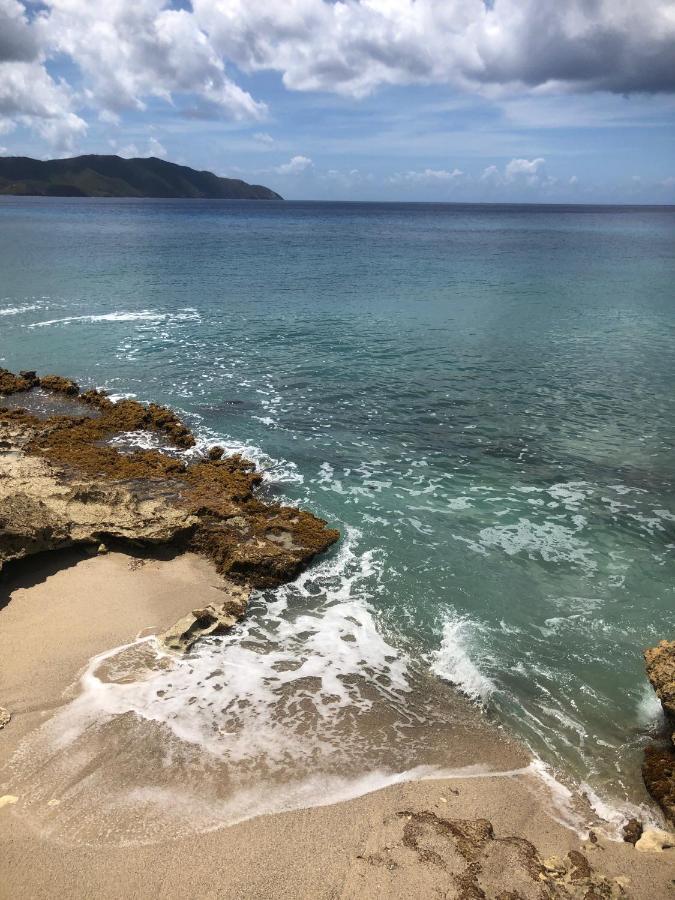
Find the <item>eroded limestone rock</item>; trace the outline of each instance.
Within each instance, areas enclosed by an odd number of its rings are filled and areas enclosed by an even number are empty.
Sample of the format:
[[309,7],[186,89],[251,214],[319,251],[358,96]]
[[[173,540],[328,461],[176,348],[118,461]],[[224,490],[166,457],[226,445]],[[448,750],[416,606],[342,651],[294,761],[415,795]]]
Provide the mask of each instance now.
[[167,648],[180,652],[186,652],[200,637],[224,632],[234,626],[244,615],[250,593],[249,589],[231,583],[225,589],[227,597],[220,605],[210,604],[204,607],[195,609],[182,618],[160,636],[160,640]]
[[635,845],[636,850],[643,852],[661,852],[667,849],[675,848],[675,834],[661,829],[646,829]]
[[6,709],[0,706],[0,729],[2,729],[10,723],[11,719],[11,713]]
[[[7,478],[0,494],[0,563],[36,552],[94,540],[97,544],[109,538],[147,543],[172,543],[187,540],[190,548],[210,558],[224,577],[256,587],[274,587],[295,577],[314,557],[335,542],[340,535],[311,513],[260,500],[254,493],[263,480],[253,463],[237,455],[224,457],[220,448],[203,459],[189,460],[179,452],[195,445],[195,437],[170,409],[133,400],[112,401],[102,392],[91,390],[80,392],[77,383],[61,376],[13,375],[3,369],[0,373],[0,394],[28,392],[38,384],[41,390],[68,397],[97,411],[94,417],[74,413],[39,418],[14,402],[12,408],[0,408],[0,449]],[[123,452],[109,442],[118,435],[139,430],[159,434],[173,452],[154,450]],[[83,502],[72,496],[64,509],[64,489],[72,488]],[[10,466],[20,477],[9,477]],[[147,519],[157,517],[157,528]],[[23,507],[25,515],[16,514]]]

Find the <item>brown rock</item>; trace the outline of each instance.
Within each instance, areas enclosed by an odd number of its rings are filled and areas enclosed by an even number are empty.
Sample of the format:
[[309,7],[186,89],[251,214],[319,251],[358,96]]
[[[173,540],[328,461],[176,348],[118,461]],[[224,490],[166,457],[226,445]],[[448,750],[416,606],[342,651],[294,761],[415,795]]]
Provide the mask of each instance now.
[[673,721],[675,728],[675,641],[669,641],[663,640],[655,647],[647,649],[644,653],[647,675],[655,691],[663,706],[665,712]]
[[39,384],[43,389],[73,397],[78,395],[80,391],[78,384],[71,379],[56,375],[48,375],[39,378]]
[[11,720],[11,713],[6,709],[0,706],[0,730],[7,726]]
[[624,841],[635,845],[640,838],[643,832],[643,826],[641,822],[635,818],[631,818],[624,826],[622,832]]
[[668,818],[675,823],[675,752],[671,746],[652,744],[645,748],[642,770],[642,774],[645,785],[651,795],[661,807]]
[[[31,554],[78,544],[94,546],[119,542],[145,547],[168,545],[193,549],[214,560],[219,573],[247,588],[276,586],[291,579],[339,538],[339,533],[311,513],[259,500],[254,493],[263,478],[252,463],[238,455],[225,458],[213,450],[210,459],[191,463],[177,453],[143,450],[123,453],[110,443],[111,438],[124,432],[145,431],[161,434],[173,448],[185,449],[195,445],[194,435],[169,408],[128,399],[113,403],[103,392],[92,390],[81,392],[74,381],[56,375],[38,379],[44,389],[63,393],[99,410],[97,416],[61,415],[40,419],[24,409],[0,408],[0,445],[6,452],[0,454],[0,566]],[[225,619],[235,613],[209,609],[196,611],[192,623],[182,624],[183,632],[229,627]],[[32,372],[19,377],[0,369],[0,385],[15,391],[29,389],[37,378]]]
[[34,376],[36,373],[23,373],[16,375],[5,369],[0,368],[0,395],[8,395],[28,390],[36,383],[28,376]]
[[208,459],[212,461],[216,461],[221,459],[224,454],[224,449],[219,446],[214,446],[209,449],[208,455]]

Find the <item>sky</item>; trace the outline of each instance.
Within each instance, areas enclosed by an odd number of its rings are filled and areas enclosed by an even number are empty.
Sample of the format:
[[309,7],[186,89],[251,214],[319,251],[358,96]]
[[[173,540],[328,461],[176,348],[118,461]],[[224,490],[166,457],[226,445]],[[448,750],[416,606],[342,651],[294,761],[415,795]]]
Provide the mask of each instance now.
[[0,0],[0,154],[50,158],[92,153],[158,157],[271,187],[288,199],[663,203],[675,203],[675,0],[108,0]]

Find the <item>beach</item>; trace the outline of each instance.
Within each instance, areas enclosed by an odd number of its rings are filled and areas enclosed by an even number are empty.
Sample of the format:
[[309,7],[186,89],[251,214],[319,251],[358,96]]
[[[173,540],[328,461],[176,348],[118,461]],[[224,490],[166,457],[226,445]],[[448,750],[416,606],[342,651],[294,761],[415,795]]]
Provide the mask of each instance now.
[[[161,834],[120,844],[116,835],[95,839],[68,818],[67,806],[83,790],[95,808],[96,787],[87,794],[87,779],[95,783],[95,771],[87,770],[80,785],[71,785],[60,795],[46,798],[39,809],[34,784],[25,784],[27,796],[2,774],[3,793],[18,798],[0,809],[0,894],[3,898],[98,897],[341,898],[454,896],[475,897],[474,882],[489,896],[542,897],[536,860],[566,859],[570,871],[569,851],[581,851],[594,873],[550,884],[551,896],[585,896],[592,879],[630,897],[667,897],[672,889],[671,853],[639,853],[632,845],[597,837],[596,844],[558,823],[553,796],[534,774],[503,775],[498,773],[528,767],[528,754],[495,732],[490,775],[398,783],[336,804],[257,817],[225,828],[194,829],[186,815],[183,836],[165,841]],[[190,554],[167,560],[145,559],[116,552],[91,556],[75,551],[34,562],[4,583],[0,616],[3,650],[0,672],[4,704],[12,710],[11,724],[0,732],[0,751],[5,761],[82,691],[78,681],[93,656],[165,627],[186,612],[186,593],[218,591],[219,577],[209,562]],[[116,811],[121,820],[138,817],[140,806],[126,805]],[[37,778],[42,789],[54,774],[47,765]],[[467,875],[468,859],[479,862],[480,873]],[[484,763],[485,746],[476,747],[477,759]],[[127,788],[122,779],[118,786],[121,796]]]

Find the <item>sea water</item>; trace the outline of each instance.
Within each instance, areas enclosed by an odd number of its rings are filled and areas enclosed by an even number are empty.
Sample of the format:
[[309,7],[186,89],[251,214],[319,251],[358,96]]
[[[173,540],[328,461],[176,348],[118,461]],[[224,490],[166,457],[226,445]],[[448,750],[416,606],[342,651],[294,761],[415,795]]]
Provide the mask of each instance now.
[[303,803],[314,773],[344,774],[380,785],[379,771],[414,771],[417,766],[453,764],[452,747],[439,743],[439,723],[453,720],[451,693],[458,691],[483,708],[487,722],[503,724],[559,776],[610,805],[644,800],[639,780],[640,749],[659,725],[659,707],[645,679],[641,651],[661,638],[673,636],[675,620],[675,208],[653,208],[1,198],[0,203],[0,366],[68,375],[121,396],[164,402],[179,410],[205,446],[214,442],[249,455],[265,472],[264,495],[311,509],[342,531],[342,542],[293,584],[255,595],[247,622],[223,638],[204,641],[185,664],[174,664],[170,689],[160,668],[134,688],[98,677],[95,662],[71,718],[88,728],[97,709],[107,717],[132,713],[171,728],[175,739],[241,766],[300,767],[306,778],[295,799]]

